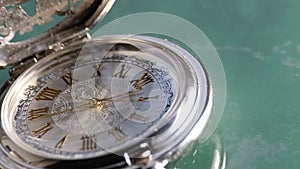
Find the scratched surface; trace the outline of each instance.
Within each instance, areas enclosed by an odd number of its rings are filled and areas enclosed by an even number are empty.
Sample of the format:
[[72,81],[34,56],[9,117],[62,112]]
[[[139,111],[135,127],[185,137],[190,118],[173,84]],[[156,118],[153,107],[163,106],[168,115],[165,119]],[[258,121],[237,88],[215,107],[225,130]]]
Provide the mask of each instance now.
[[[128,14],[139,12],[152,11],[169,13],[187,19],[198,27],[206,34],[216,47],[224,66],[227,80],[227,101],[222,120],[214,134],[206,143],[202,144],[197,143],[187,156],[168,166],[168,168],[189,169],[198,169],[223,168],[236,169],[281,168],[298,169],[300,165],[299,159],[300,155],[300,89],[300,22],[299,18],[300,0],[233,0],[229,1],[217,0],[192,0],[188,1],[172,0],[134,0],[122,0],[117,2],[102,24],[97,25],[98,29],[103,24]],[[2,83],[8,77],[6,71],[1,71],[0,79]]]

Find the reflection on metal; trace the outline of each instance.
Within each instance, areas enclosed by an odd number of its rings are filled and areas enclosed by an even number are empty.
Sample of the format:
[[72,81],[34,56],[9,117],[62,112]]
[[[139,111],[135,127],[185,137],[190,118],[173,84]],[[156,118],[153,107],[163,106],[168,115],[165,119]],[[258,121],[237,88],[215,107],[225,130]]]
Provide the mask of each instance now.
[[177,162],[169,164],[167,168],[178,169],[187,169],[185,168],[192,169],[206,168],[215,169],[225,169],[227,164],[226,157],[226,149],[223,142],[222,143],[222,138],[220,138],[218,134],[215,133],[207,142],[203,143],[200,141],[195,145],[195,149],[189,153],[190,154],[178,160]]
[[162,163],[156,163],[154,167],[154,169],[167,169],[163,166],[166,166]]
[[128,153],[124,153],[124,157],[126,162],[128,165],[129,166],[133,165],[132,164],[129,156]]
[[223,162],[221,168],[221,169],[225,169],[226,165],[226,150],[223,157]]
[[211,169],[225,169],[226,165],[226,150],[221,144],[220,138],[216,136],[214,139],[216,145],[215,146],[214,155],[212,163]]
[[221,153],[220,150],[216,149],[215,148],[214,154],[214,158],[213,160],[211,169],[225,169],[226,165],[226,152],[224,152],[224,153],[221,157]]

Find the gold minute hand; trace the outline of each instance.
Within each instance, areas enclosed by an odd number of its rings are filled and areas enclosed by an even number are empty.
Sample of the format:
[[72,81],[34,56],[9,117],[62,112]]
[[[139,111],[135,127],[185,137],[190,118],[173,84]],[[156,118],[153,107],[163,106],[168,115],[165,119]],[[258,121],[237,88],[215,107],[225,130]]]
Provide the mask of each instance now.
[[87,103],[85,103],[74,107],[68,108],[65,109],[60,111],[56,111],[52,113],[46,113],[40,116],[38,117],[40,118],[36,118],[34,119],[47,118],[52,117],[56,115],[62,114],[69,111],[76,110],[77,110],[81,108],[92,108],[96,107],[96,103],[95,105],[96,101],[95,100],[91,100]]
[[100,105],[101,103],[103,104],[109,102],[111,102],[116,101],[114,102],[129,101],[130,99],[130,102],[144,102],[152,100],[158,100],[159,96],[157,94],[156,96],[150,97],[140,97],[136,99],[132,99],[131,101],[131,99],[126,97],[127,98],[121,98],[106,100],[98,100],[96,99],[98,103],[96,104]]
[[[129,97],[133,96],[142,89],[137,89],[125,93],[114,96],[101,99],[95,98],[90,99],[87,103],[76,106],[59,111],[56,111],[52,113],[43,113],[43,114],[38,116],[38,118],[36,118],[32,119],[32,120],[36,119],[53,117],[53,116],[65,113],[66,112],[86,107],[87,105],[89,109],[90,108],[95,108],[102,109],[104,105],[104,103],[114,101],[118,101],[125,100],[125,98],[129,96]],[[142,99],[138,99],[141,101],[147,100],[149,98],[140,98]]]
[[101,99],[95,98],[94,98],[98,103],[102,102],[101,103],[112,101],[115,101],[123,99],[129,96],[130,97],[134,96],[135,94],[141,90],[142,89],[138,89],[134,90],[121,94],[114,96],[109,97]]

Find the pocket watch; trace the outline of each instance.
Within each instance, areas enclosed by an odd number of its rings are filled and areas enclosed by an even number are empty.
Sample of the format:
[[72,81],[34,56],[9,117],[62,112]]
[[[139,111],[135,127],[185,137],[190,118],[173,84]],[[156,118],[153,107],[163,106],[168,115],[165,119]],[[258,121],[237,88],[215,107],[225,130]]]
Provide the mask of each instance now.
[[[0,20],[4,23],[0,28],[1,39],[0,66],[4,68],[10,66],[10,79],[1,87],[1,123],[0,164],[5,168],[119,168],[135,169],[140,168],[164,168],[167,163],[181,156],[192,144],[202,132],[207,122],[207,117],[211,112],[213,99],[212,94],[212,87],[207,73],[202,63],[184,49],[167,41],[154,37],[139,35],[110,35],[90,39],[87,30],[104,17],[113,4],[115,0],[62,0],[36,1],[36,12],[34,16],[29,16],[21,6],[28,0],[8,1],[2,1]],[[20,34],[32,31],[34,25],[41,24],[51,21],[53,14],[66,16],[63,20],[51,29],[40,35],[31,39],[15,43],[9,42],[17,31]]]

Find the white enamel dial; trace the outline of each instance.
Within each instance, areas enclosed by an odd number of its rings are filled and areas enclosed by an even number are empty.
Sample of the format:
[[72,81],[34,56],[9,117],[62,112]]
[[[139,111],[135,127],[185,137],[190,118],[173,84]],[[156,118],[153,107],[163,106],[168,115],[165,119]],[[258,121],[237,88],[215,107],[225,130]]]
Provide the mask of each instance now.
[[14,113],[13,121],[5,121],[4,124],[9,123],[10,131],[10,135],[15,138],[16,144],[21,145],[26,150],[34,154],[48,158],[63,159],[81,159],[90,158],[104,154],[117,147],[121,147],[135,139],[144,137],[148,130],[156,124],[159,120],[167,111],[173,99],[172,83],[172,78],[168,75],[167,71],[156,68],[154,64],[146,60],[139,59],[134,56],[135,52],[119,52],[117,53],[112,51],[92,62],[77,61],[75,65],[58,69],[53,69],[47,74],[37,78],[37,83],[33,85],[23,84],[26,86],[22,100]]

